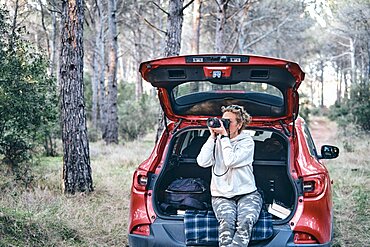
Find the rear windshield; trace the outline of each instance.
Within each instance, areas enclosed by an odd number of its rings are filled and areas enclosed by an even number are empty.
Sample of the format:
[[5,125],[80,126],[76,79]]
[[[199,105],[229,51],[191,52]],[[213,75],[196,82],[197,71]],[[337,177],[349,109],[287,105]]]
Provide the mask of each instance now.
[[251,116],[258,116],[277,117],[284,116],[286,108],[283,93],[277,88],[271,85],[265,83],[249,82],[240,82],[236,84],[230,84],[226,85],[222,84],[217,84],[207,81],[197,81],[195,82],[187,82],[179,85],[173,88],[171,94],[172,95],[171,99],[172,109],[176,114],[180,115],[217,116],[222,115],[221,110],[222,106],[235,104],[243,106]]
[[176,103],[181,105],[183,102],[180,100],[182,97],[203,92],[218,93],[224,93],[247,94],[251,92],[256,92],[276,96],[280,98],[284,98],[282,92],[277,88],[271,85],[266,83],[248,82],[240,82],[237,84],[225,85],[215,84],[211,82],[207,81],[197,81],[193,82],[189,82],[181,84],[174,88],[173,92]]

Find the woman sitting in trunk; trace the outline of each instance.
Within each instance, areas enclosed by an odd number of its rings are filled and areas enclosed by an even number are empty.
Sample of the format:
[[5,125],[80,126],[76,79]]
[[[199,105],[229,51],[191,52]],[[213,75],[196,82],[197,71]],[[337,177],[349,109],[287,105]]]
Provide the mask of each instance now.
[[[250,122],[251,118],[242,106],[235,105],[231,105],[226,107],[222,107],[223,117],[224,121],[219,121],[221,126],[216,128],[208,127],[211,135],[203,146],[197,158],[198,165],[202,167],[212,167],[211,191],[212,197],[212,206],[219,224],[219,246],[247,246],[250,240],[253,225],[257,222],[262,205],[262,199],[256,188],[252,165],[254,150],[254,142],[250,135],[242,132],[242,129]],[[228,124],[227,128],[224,127],[224,122]]]

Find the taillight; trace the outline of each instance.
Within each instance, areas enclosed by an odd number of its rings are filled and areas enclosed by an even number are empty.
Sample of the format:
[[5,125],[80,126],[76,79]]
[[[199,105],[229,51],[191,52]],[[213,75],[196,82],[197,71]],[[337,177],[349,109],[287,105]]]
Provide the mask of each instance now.
[[148,182],[148,179],[147,172],[142,170],[137,170],[134,175],[133,181],[134,185],[134,186],[137,190],[141,190],[142,191],[146,190]]
[[314,244],[318,243],[316,239],[311,235],[307,233],[299,232],[295,232],[294,235],[294,243],[297,244]]
[[303,178],[303,186],[304,196],[307,197],[315,197],[323,193],[324,189],[325,189],[326,177],[324,174],[317,174],[319,175],[308,176]]
[[150,228],[148,224],[143,224],[145,225],[139,225],[133,228],[132,233],[133,234],[143,235],[148,236],[150,235]]

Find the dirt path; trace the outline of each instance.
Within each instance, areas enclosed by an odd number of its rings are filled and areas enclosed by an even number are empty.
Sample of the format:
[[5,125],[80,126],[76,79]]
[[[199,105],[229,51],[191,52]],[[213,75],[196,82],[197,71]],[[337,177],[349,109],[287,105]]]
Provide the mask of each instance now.
[[310,124],[310,128],[311,134],[313,138],[317,149],[320,150],[320,147],[324,144],[331,144],[335,143],[335,141],[337,133],[337,128],[336,123],[331,121],[325,117],[312,117],[311,120]]

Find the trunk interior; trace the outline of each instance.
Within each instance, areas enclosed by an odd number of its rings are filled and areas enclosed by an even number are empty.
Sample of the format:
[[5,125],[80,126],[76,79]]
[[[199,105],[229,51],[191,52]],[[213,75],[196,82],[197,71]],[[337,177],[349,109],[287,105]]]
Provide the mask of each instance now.
[[[288,146],[287,141],[283,136],[283,134],[269,130],[259,129],[247,129],[254,140],[255,146],[253,169],[258,190],[263,192],[264,203],[267,209],[274,202],[292,211],[296,200],[294,186],[290,178],[288,166]],[[164,166],[154,185],[154,192],[155,208],[159,216],[173,216],[180,215],[182,210],[186,210],[186,207],[176,211],[167,210],[166,191],[169,185],[175,180],[179,178],[199,178],[203,180],[209,189],[211,180],[212,168],[202,168],[197,165],[196,158],[203,144],[207,139],[209,135],[209,130],[197,128],[181,131],[176,135],[170,145],[166,164]],[[272,213],[274,221],[283,220],[288,217],[278,217]],[[210,196],[207,197],[207,203],[210,204]]]

